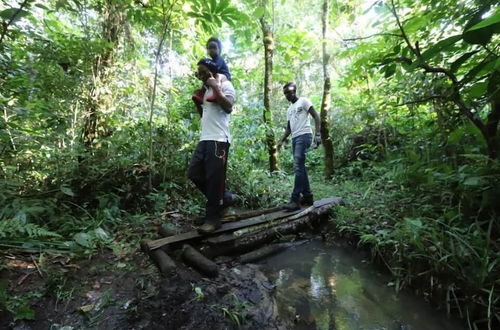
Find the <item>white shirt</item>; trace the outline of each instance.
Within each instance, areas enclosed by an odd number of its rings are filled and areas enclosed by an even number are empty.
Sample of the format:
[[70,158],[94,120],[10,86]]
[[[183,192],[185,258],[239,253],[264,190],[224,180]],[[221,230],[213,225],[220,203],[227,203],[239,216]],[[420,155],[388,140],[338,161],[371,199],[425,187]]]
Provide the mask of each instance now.
[[290,105],[287,111],[287,119],[290,124],[292,138],[308,133],[312,134],[311,126],[308,114],[308,111],[312,105],[311,101],[308,98],[301,97],[295,102]]
[[[210,86],[203,96],[203,102],[202,106],[203,112],[201,120],[201,128],[202,126],[200,141],[208,140],[224,142],[231,142],[231,138],[229,130],[230,115],[224,111],[222,107],[218,103],[205,101],[214,94],[212,89]],[[221,92],[227,97],[235,98],[235,91],[231,81],[226,80],[221,83]]]

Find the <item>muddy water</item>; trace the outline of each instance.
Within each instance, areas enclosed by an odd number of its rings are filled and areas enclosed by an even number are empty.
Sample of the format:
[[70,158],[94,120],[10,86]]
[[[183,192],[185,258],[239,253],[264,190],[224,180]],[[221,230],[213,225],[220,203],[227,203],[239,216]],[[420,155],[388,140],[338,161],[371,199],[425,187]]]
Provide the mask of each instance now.
[[396,294],[388,277],[378,272],[351,249],[327,246],[320,240],[313,240],[307,243],[273,256],[261,262],[263,270],[276,286],[276,296],[280,318],[293,321],[296,329],[334,329],[338,330],[367,329],[373,330],[377,329],[440,330],[458,330],[463,328],[459,323],[448,320],[443,313],[435,311],[419,297],[403,292]]

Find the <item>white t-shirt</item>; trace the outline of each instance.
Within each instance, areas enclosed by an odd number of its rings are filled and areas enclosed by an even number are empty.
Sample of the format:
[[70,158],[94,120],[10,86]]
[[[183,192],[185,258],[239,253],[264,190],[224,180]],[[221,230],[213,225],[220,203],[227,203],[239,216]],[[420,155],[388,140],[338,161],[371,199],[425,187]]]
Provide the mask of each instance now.
[[[209,140],[224,142],[231,142],[231,138],[229,130],[230,115],[224,111],[218,103],[205,101],[214,94],[210,86],[206,92],[205,92],[202,105],[203,113],[201,120],[201,128],[202,126],[200,141]],[[221,83],[221,92],[227,97],[235,98],[235,91],[231,81],[226,80]]]
[[287,111],[287,119],[290,123],[290,126],[292,138],[305,134],[310,133],[312,134],[311,126],[308,114],[308,111],[312,105],[311,101],[308,98],[300,97],[296,102],[290,105]]

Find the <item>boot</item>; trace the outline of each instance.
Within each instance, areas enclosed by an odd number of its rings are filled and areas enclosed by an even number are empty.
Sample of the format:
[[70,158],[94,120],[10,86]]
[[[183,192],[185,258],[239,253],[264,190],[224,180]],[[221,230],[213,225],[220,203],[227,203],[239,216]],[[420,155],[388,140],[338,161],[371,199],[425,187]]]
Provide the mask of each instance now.
[[291,200],[288,204],[284,205],[284,209],[291,212],[291,211],[295,211],[300,209],[301,208],[299,203],[296,201]]
[[223,203],[223,208],[227,208],[232,206],[236,204],[238,201],[240,197],[236,194],[226,191],[224,192]]
[[303,205],[312,206],[314,203],[313,195],[311,194],[307,195],[305,195],[301,197],[300,204]]
[[198,233],[204,235],[212,233],[221,227],[221,223],[220,218],[216,217],[211,217],[206,219],[203,225],[197,228]]

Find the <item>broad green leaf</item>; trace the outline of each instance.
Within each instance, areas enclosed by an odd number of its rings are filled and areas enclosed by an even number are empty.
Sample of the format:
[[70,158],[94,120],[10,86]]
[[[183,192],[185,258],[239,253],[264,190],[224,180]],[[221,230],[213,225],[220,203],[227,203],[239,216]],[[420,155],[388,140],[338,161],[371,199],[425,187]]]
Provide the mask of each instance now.
[[256,8],[252,15],[254,18],[259,19],[263,16],[264,16],[265,12],[265,8],[261,6]]
[[211,12],[215,14],[219,13],[218,12],[217,9],[217,5],[216,0],[210,0],[208,1],[210,12]]
[[487,87],[487,82],[479,82],[474,85],[468,90],[468,94],[470,98],[474,99],[479,97],[485,94]]
[[16,22],[20,19],[29,15],[30,14],[28,11],[16,8],[9,8],[11,9],[7,9],[0,12],[0,17],[4,19],[6,21],[11,21],[12,19],[12,24]]
[[471,69],[465,76],[461,83],[467,83],[473,80],[479,73],[483,71],[486,66],[493,66],[497,63],[496,62],[497,59],[489,61],[484,61],[480,63]]
[[[480,23],[476,24],[467,30],[470,31],[477,30],[500,22],[500,9],[499,9],[491,16],[481,21]],[[498,33],[500,32],[500,28],[495,32]]]
[[84,247],[91,247],[91,240],[90,236],[86,233],[78,233],[73,236],[73,240],[78,244]]
[[96,228],[94,231],[97,238],[103,241],[109,240],[109,234],[101,228],[99,227],[100,228]]
[[415,16],[408,20],[409,21],[404,24],[404,29],[406,33],[412,33],[420,30],[425,26],[428,24],[428,20],[426,16]]
[[478,52],[480,51],[476,50],[471,52],[466,53],[459,57],[456,61],[451,64],[450,68],[451,72],[456,72],[460,67],[463,64],[472,56]]
[[396,65],[394,64],[390,65],[385,69],[385,78],[388,78],[395,74],[396,69]]
[[220,1],[217,7],[217,12],[221,12],[225,10],[227,7],[228,9],[229,4],[229,0],[224,0]]
[[431,58],[437,53],[442,51],[446,51],[447,49],[458,41],[462,39],[462,35],[456,35],[443,40],[442,40],[438,42],[428,49],[422,54],[422,60],[427,60]]
[[468,177],[464,180],[463,184],[467,186],[479,186],[481,182],[481,181],[480,177]]
[[65,185],[61,185],[60,188],[61,192],[62,192],[67,195],[70,196],[74,197],[74,194],[70,187],[69,187]]
[[50,10],[48,7],[42,4],[35,4],[35,6],[45,10]]

